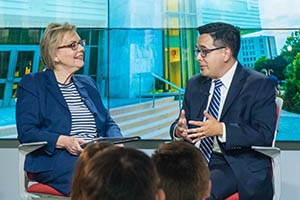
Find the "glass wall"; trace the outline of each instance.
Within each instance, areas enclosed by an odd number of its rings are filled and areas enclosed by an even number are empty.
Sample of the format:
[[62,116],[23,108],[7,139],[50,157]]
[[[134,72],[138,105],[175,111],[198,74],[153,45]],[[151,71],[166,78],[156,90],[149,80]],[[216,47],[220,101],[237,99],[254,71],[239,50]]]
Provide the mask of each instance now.
[[[244,66],[261,72],[268,70],[278,77],[281,84],[281,95],[284,99],[284,108],[280,122],[278,140],[300,140],[300,128],[296,127],[299,121],[300,105],[298,77],[299,68],[297,55],[300,45],[298,41],[300,24],[296,19],[300,15],[296,8],[300,5],[296,0],[286,3],[276,0],[237,0],[227,1],[217,0],[213,1],[205,0],[88,0],[75,2],[70,0],[61,1],[57,0],[30,0],[8,1],[0,0],[0,111],[2,115],[0,126],[14,125],[15,121],[13,116],[18,83],[25,74],[40,71],[44,69],[39,59],[39,41],[46,26],[51,22],[68,22],[77,25],[79,35],[87,41],[85,52],[85,66],[78,73],[89,75],[96,81],[103,101],[106,107],[114,113],[114,109],[144,102],[153,101],[153,98],[174,97],[176,102],[180,100],[179,90],[184,90],[187,80],[200,71],[193,54],[198,34],[195,28],[200,25],[215,21],[228,22],[240,27],[242,34],[242,40],[239,60]],[[167,137],[167,127],[158,129],[164,129],[166,133],[163,137]]]

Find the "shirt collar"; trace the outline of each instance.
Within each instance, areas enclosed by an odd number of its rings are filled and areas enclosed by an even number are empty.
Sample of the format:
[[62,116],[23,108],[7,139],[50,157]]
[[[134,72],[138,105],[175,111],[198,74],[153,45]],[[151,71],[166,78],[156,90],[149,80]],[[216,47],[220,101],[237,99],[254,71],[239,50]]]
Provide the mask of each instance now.
[[236,70],[237,66],[237,60],[233,65],[220,79],[222,82],[224,87],[227,89],[229,88],[233,78],[235,70]]

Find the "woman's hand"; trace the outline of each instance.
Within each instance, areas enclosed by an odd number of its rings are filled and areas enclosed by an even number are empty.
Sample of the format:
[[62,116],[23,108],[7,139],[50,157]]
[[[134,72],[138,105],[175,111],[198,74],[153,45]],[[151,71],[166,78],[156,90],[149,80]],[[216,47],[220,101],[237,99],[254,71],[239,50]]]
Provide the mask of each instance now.
[[79,155],[83,150],[80,145],[88,142],[80,138],[71,137],[71,136],[60,135],[57,141],[56,147],[59,148],[65,148],[70,154],[75,155]]

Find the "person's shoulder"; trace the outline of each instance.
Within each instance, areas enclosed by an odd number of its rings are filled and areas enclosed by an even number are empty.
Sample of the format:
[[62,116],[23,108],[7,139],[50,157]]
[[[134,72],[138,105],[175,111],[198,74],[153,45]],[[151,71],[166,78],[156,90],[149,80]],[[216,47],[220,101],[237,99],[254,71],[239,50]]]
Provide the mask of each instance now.
[[83,84],[87,84],[93,86],[95,86],[95,81],[89,76],[81,74],[75,74],[74,77],[75,79]]
[[246,76],[246,83],[250,84],[253,87],[267,87],[271,88],[273,87],[273,83],[271,79],[267,76],[264,74],[260,72],[258,72],[252,69],[245,68],[244,71],[245,71],[247,75]]
[[253,69],[247,68],[243,68],[244,72],[249,76],[256,79],[268,79],[268,77],[264,74],[260,72],[256,71]]
[[187,88],[192,88],[197,90],[201,85],[204,85],[208,83],[211,79],[207,77],[205,77],[200,74],[197,74],[193,76],[187,81],[186,88],[186,90],[190,90]]
[[74,78],[75,77],[79,80],[89,81],[93,81],[93,79],[89,76],[82,74],[74,74]]
[[274,75],[270,75],[269,78],[275,81],[278,81],[278,78]]
[[46,85],[44,84],[47,82],[49,74],[48,76],[47,73],[49,72],[44,71],[40,71],[38,72],[30,73],[23,76],[19,84],[19,87],[22,88],[32,89],[37,88],[41,88]]
[[200,74],[197,74],[193,76],[189,79],[189,82],[193,82],[197,81],[198,82],[199,81],[200,82],[208,80],[210,78],[205,77]]
[[26,82],[30,81],[30,82],[35,80],[39,78],[44,76],[45,75],[45,71],[39,71],[41,72],[37,72],[26,74],[22,77],[22,81],[20,82]]

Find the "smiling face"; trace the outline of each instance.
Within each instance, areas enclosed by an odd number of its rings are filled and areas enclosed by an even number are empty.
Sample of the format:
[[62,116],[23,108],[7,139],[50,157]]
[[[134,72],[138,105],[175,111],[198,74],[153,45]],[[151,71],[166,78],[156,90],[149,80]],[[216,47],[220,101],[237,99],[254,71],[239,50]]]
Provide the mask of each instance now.
[[[79,44],[81,39],[77,33],[73,31],[67,31],[63,36],[61,40],[58,44],[57,46],[61,48],[56,48],[56,51],[53,58],[55,62],[55,69],[60,71],[64,71],[67,73],[73,73],[77,71],[84,66],[84,47],[80,44]],[[69,46],[67,46],[73,43],[77,43],[78,45],[77,49],[73,49]]]
[[[228,63],[231,53],[229,48],[226,47],[224,48],[217,49],[206,54],[206,56],[202,57],[199,53],[196,57],[196,59],[199,63],[200,68],[201,72],[202,75],[213,79],[221,78],[230,68],[231,67]],[[198,38],[197,45],[196,45],[199,50],[208,50],[217,48],[222,46],[215,46],[214,43],[213,38],[208,34],[201,34]]]

